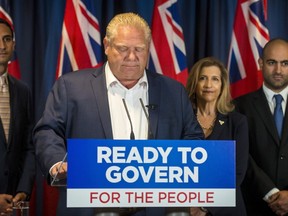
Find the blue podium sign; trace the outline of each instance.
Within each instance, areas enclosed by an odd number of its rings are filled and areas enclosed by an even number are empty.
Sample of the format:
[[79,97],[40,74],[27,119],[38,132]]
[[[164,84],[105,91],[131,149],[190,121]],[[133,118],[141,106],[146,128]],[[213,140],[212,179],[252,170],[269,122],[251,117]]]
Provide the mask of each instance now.
[[68,166],[67,189],[67,207],[74,207],[157,207],[178,206],[186,207],[197,206],[235,206],[235,141],[177,140],[103,140],[81,139],[68,139]]

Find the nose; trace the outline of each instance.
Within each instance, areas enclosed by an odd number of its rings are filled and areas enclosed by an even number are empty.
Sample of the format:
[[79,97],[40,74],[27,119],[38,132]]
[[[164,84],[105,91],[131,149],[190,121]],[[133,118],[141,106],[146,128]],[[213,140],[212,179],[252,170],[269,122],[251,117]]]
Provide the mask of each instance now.
[[276,67],[276,71],[279,72],[280,72],[282,67],[280,66],[282,66],[281,63],[282,62],[277,62]]
[[137,58],[136,51],[134,50],[129,50],[128,54],[128,58],[131,60],[135,60]]
[[5,49],[6,48],[6,44],[1,38],[0,40],[0,49]]
[[210,86],[211,88],[211,80],[210,79],[206,79],[205,83],[205,87],[209,88]]
[[277,62],[276,66],[275,70],[276,68],[276,72],[281,72],[282,70],[282,66],[281,62]]

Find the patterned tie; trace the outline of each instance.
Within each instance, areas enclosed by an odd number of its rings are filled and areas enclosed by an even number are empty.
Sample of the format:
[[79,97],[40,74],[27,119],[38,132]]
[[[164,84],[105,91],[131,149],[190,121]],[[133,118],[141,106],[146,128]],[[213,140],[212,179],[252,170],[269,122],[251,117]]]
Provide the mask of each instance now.
[[281,137],[282,132],[283,116],[282,106],[281,104],[283,99],[281,95],[279,94],[275,95],[274,96],[274,97],[276,101],[276,105],[274,111],[274,118],[276,126],[278,131],[279,137]]
[[8,142],[9,133],[10,121],[10,98],[8,84],[7,77],[5,76],[1,76],[0,79],[0,114],[1,120],[3,127],[7,144]]

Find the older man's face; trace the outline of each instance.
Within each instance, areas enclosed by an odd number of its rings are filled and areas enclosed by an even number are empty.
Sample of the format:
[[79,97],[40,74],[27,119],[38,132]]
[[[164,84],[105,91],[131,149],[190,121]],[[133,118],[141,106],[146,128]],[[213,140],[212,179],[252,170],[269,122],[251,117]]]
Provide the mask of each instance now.
[[143,30],[134,27],[128,26],[123,27],[119,27],[116,35],[110,43],[106,40],[104,40],[105,52],[107,56],[109,65],[114,75],[121,83],[126,82],[135,81],[142,77],[146,66],[149,54],[149,45],[145,38]]

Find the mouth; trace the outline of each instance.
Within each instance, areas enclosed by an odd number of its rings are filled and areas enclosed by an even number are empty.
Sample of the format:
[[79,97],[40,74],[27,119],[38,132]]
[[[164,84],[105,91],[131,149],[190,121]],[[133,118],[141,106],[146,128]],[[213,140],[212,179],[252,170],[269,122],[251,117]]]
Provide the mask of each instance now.
[[0,53],[0,56],[4,57],[2,56],[7,56],[7,53]]
[[137,68],[139,66],[137,65],[123,65],[124,67],[129,68]]
[[203,91],[204,94],[208,94],[215,93],[213,91]]
[[273,79],[277,81],[277,80],[280,81],[278,80],[283,80],[283,76],[281,75],[275,75],[274,74]]

